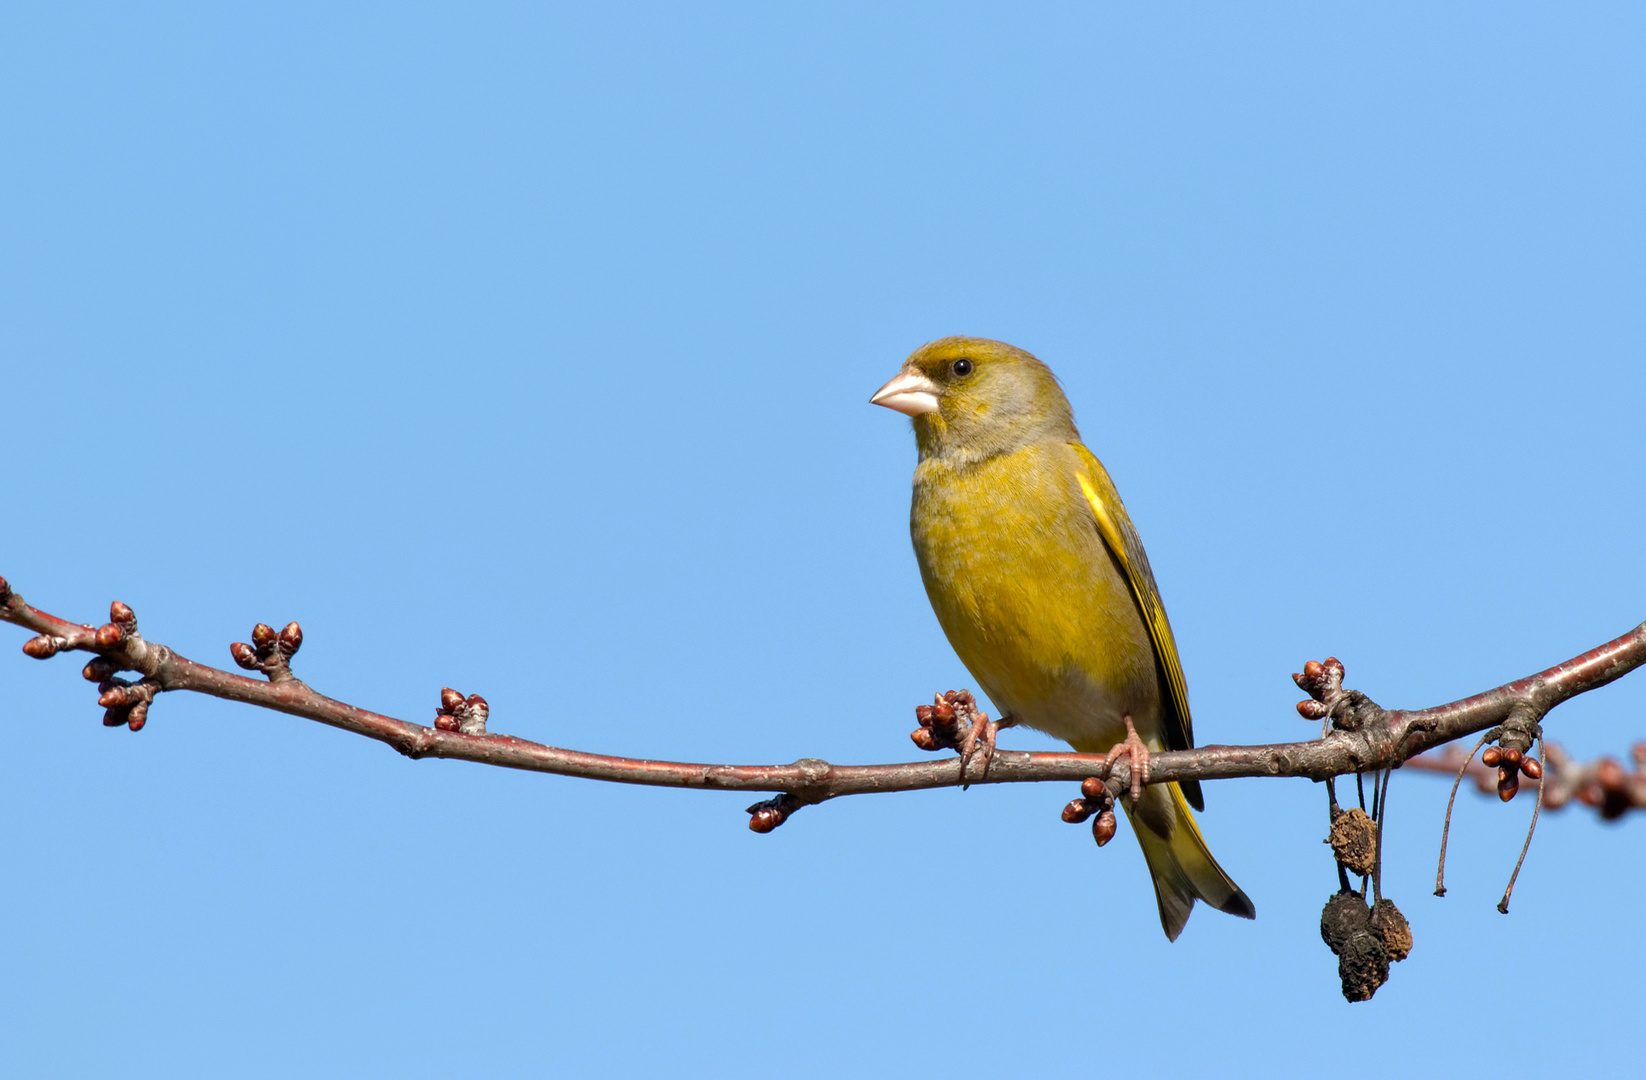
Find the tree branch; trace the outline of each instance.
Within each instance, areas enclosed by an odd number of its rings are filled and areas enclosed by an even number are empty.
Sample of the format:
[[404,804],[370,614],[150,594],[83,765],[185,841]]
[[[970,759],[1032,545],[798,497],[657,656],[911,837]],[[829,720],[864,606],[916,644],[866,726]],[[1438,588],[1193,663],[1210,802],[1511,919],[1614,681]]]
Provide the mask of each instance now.
[[[995,750],[982,771],[974,764],[963,778],[959,759],[865,765],[835,765],[815,758],[768,766],[689,763],[618,757],[560,748],[485,731],[485,701],[446,690],[434,727],[403,721],[325,697],[292,675],[288,662],[303,641],[296,622],[279,633],[259,624],[250,645],[237,643],[230,649],[237,663],[267,676],[263,681],[203,665],[141,637],[131,609],[115,602],[109,623],[100,627],[71,623],[30,606],[0,577],[0,619],[36,632],[23,651],[42,660],[64,650],[96,653],[82,674],[99,685],[106,723],[142,727],[153,696],[164,691],[190,691],[303,717],[386,743],[409,758],[431,757],[616,782],[688,788],[782,793],[753,809],[753,828],[766,832],[799,806],[841,796],[937,788],[969,783],[1076,782],[1102,776],[1116,793],[1130,784],[1124,759],[1109,769],[1103,755]],[[1607,684],[1646,662],[1645,622],[1628,633],[1549,669],[1450,704],[1416,710],[1384,710],[1360,692],[1341,688],[1342,665],[1310,663],[1296,680],[1312,697],[1298,706],[1306,717],[1330,721],[1320,740],[1248,746],[1215,745],[1153,754],[1148,782],[1264,777],[1301,777],[1315,780],[1394,766],[1453,739],[1497,727],[1504,746],[1530,740],[1544,714],[1569,698]],[[118,670],[142,675],[136,683],[114,676]]]

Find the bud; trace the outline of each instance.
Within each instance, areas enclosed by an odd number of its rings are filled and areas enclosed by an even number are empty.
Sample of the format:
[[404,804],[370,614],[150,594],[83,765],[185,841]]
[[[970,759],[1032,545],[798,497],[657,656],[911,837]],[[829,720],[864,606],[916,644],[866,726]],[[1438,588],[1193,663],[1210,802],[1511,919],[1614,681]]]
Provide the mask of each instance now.
[[106,708],[116,708],[130,704],[130,694],[125,686],[117,685],[103,692],[98,699],[98,704]]
[[276,634],[272,627],[266,624],[259,623],[254,626],[251,637],[254,645],[260,650],[265,649],[276,640]]
[[752,812],[749,823],[750,830],[762,834],[770,833],[782,823],[785,816],[775,808],[766,806]]
[[1114,837],[1117,827],[1114,811],[1105,809],[1093,822],[1092,830],[1095,842],[1100,847],[1105,845]]
[[930,727],[932,720],[933,710],[931,705],[921,705],[916,707],[916,712],[917,720],[922,727]]
[[1502,759],[1502,753],[1499,747],[1495,746],[1490,746],[1485,749],[1481,756],[1482,763],[1489,767],[1497,767]]
[[1329,680],[1341,682],[1345,674],[1345,667],[1337,658],[1329,656],[1324,662],[1323,666],[1325,675]]
[[1106,793],[1106,786],[1104,781],[1097,777],[1088,777],[1082,783],[1081,788],[1082,794],[1085,798],[1094,800],[1099,799]]
[[231,655],[238,666],[248,670],[255,670],[258,664],[258,660],[254,649],[248,644],[241,642],[235,642],[230,645]]
[[1523,755],[1520,750],[1510,747],[1502,750],[1501,757],[1501,761],[1509,767],[1514,768],[1518,767]]
[[110,622],[97,629],[95,636],[95,643],[100,648],[112,648],[120,643],[125,638],[125,633],[120,626]]
[[1518,771],[1507,767],[1499,767],[1499,778],[1497,787],[1500,800],[1506,803],[1514,798],[1518,791]]
[[113,663],[104,657],[99,656],[94,658],[86,664],[82,671],[83,678],[91,682],[100,683],[111,677],[117,669]]
[[303,641],[303,635],[300,625],[294,620],[283,628],[279,635],[280,642],[288,656],[297,653]]
[[1061,815],[1063,822],[1071,824],[1077,824],[1086,821],[1094,812],[1085,799],[1073,799],[1064,808]]
[[1318,720],[1324,718],[1329,710],[1325,704],[1317,700],[1309,699],[1297,703],[1297,710],[1304,719],[1311,720]]
[[924,751],[933,752],[943,749],[929,727],[921,727],[914,730],[910,736],[915,745]]
[[1543,774],[1543,768],[1537,758],[1527,755],[1521,761],[1520,768],[1523,773],[1530,778],[1540,780]]
[[55,655],[59,650],[55,639],[49,635],[42,634],[26,641],[22,647],[22,651],[30,657],[43,660]]
[[132,732],[140,731],[146,724],[146,716],[148,709],[148,702],[137,702],[129,711],[127,725]]
[[442,711],[450,712],[465,703],[465,698],[457,691],[449,687],[442,687],[440,694]]
[[448,713],[439,713],[435,719],[435,726],[438,730],[454,732],[459,730],[459,723],[457,719]]

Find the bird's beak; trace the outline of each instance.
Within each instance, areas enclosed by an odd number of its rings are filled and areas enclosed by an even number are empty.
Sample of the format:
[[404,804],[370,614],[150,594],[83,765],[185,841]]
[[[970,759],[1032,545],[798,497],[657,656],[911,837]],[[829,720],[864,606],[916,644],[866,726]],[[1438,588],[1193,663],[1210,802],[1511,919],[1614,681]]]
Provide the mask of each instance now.
[[916,370],[905,369],[879,389],[870,399],[871,404],[881,405],[912,417],[939,411],[939,387],[931,380]]

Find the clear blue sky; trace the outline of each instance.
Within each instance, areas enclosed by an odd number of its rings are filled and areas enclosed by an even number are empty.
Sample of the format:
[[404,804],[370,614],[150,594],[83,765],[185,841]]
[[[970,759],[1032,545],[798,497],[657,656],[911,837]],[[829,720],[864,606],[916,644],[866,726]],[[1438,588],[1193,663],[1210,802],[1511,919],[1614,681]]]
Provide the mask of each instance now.
[[[907,760],[915,704],[968,681],[929,612],[906,536],[911,432],[865,399],[924,340],[957,332],[1009,339],[1052,364],[1147,542],[1177,632],[1202,742],[1304,738],[1289,671],[1335,652],[1355,685],[1390,707],[1439,703],[1560,661],[1646,619],[1644,19],[1636,5],[1143,5],[592,6],[385,4],[12,7],[0,30],[0,362],[8,442],[0,568],[31,601],[88,622],[123,598],[156,640],[220,665],[256,620],[305,626],[299,673],[329,695],[427,723],[443,684],[490,698],[494,730],[595,751],[715,761]],[[1300,780],[1209,784],[1204,831],[1260,910],[1255,924],[1200,909],[1176,945],[1164,941],[1134,842],[1099,850],[1056,816],[1072,789],[1027,786],[840,801],[755,837],[735,796],[636,789],[404,758],[323,726],[208,699],[163,698],[142,734],[104,730],[76,659],[30,662],[1,627],[0,1073],[67,1076],[1010,1075],[1312,1075],[1378,1037],[1397,1071],[1464,1077],[1638,1068],[1645,820],[1606,826],[1580,811],[1546,817],[1507,919],[1494,910],[1531,806],[1462,799],[1447,899],[1430,897],[1445,781],[1395,778],[1385,884],[1413,921],[1417,948],[1370,1005],[1345,1005],[1316,921],[1333,883],[1320,789]],[[1549,732],[1585,758],[1646,738],[1646,674],[1555,712]],[[1522,1002],[1514,1060],[1496,1049],[1504,1003]]]

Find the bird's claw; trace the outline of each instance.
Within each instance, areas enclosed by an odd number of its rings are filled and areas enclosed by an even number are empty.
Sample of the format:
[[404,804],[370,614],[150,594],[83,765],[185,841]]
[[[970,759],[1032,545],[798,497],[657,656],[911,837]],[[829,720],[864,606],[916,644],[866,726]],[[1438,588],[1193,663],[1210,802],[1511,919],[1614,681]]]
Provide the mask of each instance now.
[[1105,766],[1111,771],[1115,763],[1122,758],[1129,758],[1130,798],[1133,806],[1140,800],[1143,787],[1147,784],[1151,765],[1150,751],[1138,735],[1130,715],[1124,717],[1127,734],[1125,739],[1113,747],[1105,756]]
[[966,772],[972,759],[981,747],[983,752],[983,761],[980,781],[986,779],[989,767],[995,752],[999,730],[1012,726],[1017,722],[1010,715],[1004,716],[998,721],[991,720],[986,713],[979,710],[973,713],[972,722],[959,747],[961,762],[960,776],[963,790],[967,789]]

